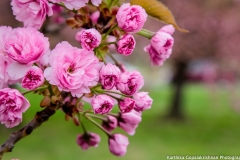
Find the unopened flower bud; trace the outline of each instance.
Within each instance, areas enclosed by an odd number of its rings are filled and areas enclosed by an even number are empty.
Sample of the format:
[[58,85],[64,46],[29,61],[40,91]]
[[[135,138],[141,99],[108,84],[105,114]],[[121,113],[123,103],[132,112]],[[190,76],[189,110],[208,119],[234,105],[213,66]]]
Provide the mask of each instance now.
[[44,108],[45,107],[49,106],[51,102],[51,100],[49,96],[45,96],[41,101],[40,103],[40,107]]

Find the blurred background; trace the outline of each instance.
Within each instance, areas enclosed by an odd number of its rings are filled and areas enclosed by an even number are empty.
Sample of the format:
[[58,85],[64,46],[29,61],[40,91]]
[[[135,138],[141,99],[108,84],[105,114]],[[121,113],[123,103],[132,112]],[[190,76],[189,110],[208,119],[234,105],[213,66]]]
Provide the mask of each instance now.
[[[187,33],[176,31],[173,36],[175,41],[172,55],[164,64],[163,66],[155,67],[150,66],[150,60],[147,53],[143,52],[143,47],[149,43],[149,40],[136,35],[137,42],[137,46],[134,53],[128,57],[116,56],[126,64],[127,68],[131,70],[138,69],[144,75],[145,81],[145,87],[142,91],[148,91],[153,99],[152,109],[143,112],[143,119],[136,131],[134,136],[129,137],[130,143],[127,154],[121,158],[111,155],[108,149],[107,138],[96,127],[89,123],[86,127],[91,131],[96,132],[100,134],[102,139],[98,148],[91,148],[87,151],[82,151],[79,146],[75,143],[76,135],[82,133],[81,127],[77,127],[71,122],[65,121],[64,114],[60,111],[47,122],[37,129],[29,136],[17,143],[12,153],[6,153],[2,159],[7,160],[14,158],[22,160],[50,160],[55,159],[60,160],[101,159],[110,160],[119,159],[130,160],[134,159],[143,160],[153,160],[166,159],[166,155],[238,155],[240,146],[240,97],[240,88],[239,84],[240,66],[240,0],[235,0],[161,0],[172,12],[179,26],[190,31]],[[51,43],[51,49],[59,42],[64,40],[68,41],[74,46],[79,46],[74,37],[77,29],[73,30],[63,24],[59,25],[53,24],[45,26],[42,30],[49,39]],[[19,129],[28,123],[33,117],[36,112],[40,110],[39,103],[41,98],[31,94],[27,95],[30,100],[32,106],[24,115],[23,121],[20,126],[10,129],[6,129],[4,125],[0,125],[0,145],[6,140],[10,133]],[[15,27],[23,25],[15,20],[8,0],[0,0],[0,25],[5,25]],[[155,32],[163,26],[163,23],[153,18],[149,17],[144,27],[145,28]],[[55,20],[49,19],[48,23]],[[116,131],[124,133],[120,129]]]

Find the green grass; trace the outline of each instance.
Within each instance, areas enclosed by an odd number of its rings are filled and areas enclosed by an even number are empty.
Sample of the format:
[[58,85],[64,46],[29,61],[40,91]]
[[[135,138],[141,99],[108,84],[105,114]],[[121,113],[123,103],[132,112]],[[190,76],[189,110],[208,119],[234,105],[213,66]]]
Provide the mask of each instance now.
[[[68,122],[64,120],[64,114],[60,111],[47,122],[37,129],[29,136],[17,143],[12,153],[8,153],[4,155],[3,160],[9,160],[13,158],[18,158],[21,160],[71,160],[94,159],[115,160],[119,159],[128,160],[157,160],[166,159],[166,155],[238,155],[240,146],[240,117],[231,107],[229,100],[231,95],[219,89],[213,95],[208,88],[198,85],[188,85],[185,91],[184,112],[187,118],[184,122],[165,121],[162,117],[167,111],[169,102],[171,99],[171,91],[169,87],[164,87],[151,91],[151,95],[154,100],[152,109],[148,110],[143,113],[143,120],[139,126],[135,135],[129,137],[130,143],[127,154],[123,157],[116,157],[110,154],[108,150],[107,140],[106,136],[99,131],[95,126],[87,122],[87,128],[91,131],[99,133],[102,139],[98,148],[91,148],[87,151],[83,151],[75,144],[76,135],[82,132],[81,127],[75,127],[71,121]],[[24,119],[22,126],[28,122],[33,116],[36,111],[40,110],[39,105],[40,97],[35,97],[28,95],[30,99],[32,106],[24,115]],[[0,131],[0,143],[3,143],[10,133],[18,128],[7,130],[2,126]],[[214,101],[214,95],[218,97]]]

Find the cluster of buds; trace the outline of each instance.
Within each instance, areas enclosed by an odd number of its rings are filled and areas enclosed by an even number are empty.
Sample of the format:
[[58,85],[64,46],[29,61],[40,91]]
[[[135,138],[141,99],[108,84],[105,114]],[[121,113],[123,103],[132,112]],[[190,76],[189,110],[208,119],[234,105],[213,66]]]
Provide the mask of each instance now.
[[[66,115],[67,120],[72,118],[74,123],[78,126],[82,126],[84,133],[77,136],[77,143],[84,151],[90,147],[97,147],[100,140],[100,136],[94,133],[89,132],[80,119],[84,117],[92,122],[102,130],[108,137],[109,151],[117,156],[122,156],[126,153],[128,144],[128,139],[125,135],[111,132],[116,128],[119,127],[130,135],[134,135],[138,125],[142,120],[141,115],[144,110],[151,108],[152,100],[147,92],[140,91],[144,84],[144,79],[140,72],[136,71],[128,71],[122,64],[118,62],[110,52],[110,47],[115,48],[118,53],[125,56],[132,54],[136,44],[133,34],[138,34],[151,39],[151,43],[143,49],[149,53],[152,65],[160,65],[171,55],[173,44],[173,40],[172,36],[174,29],[172,25],[165,26],[155,33],[142,29],[147,18],[147,14],[144,9],[140,6],[127,3],[122,5],[116,0],[113,4],[111,1],[93,0],[26,0],[23,4],[22,0],[12,0],[11,4],[16,19],[23,22],[25,27],[12,29],[11,27],[1,26],[0,33],[0,122],[10,128],[19,124],[22,120],[22,113],[26,111],[30,105],[24,94],[31,92],[37,92],[45,96],[41,103],[41,107],[47,107],[50,103],[56,99],[62,102],[61,109]],[[48,38],[38,31],[42,25],[47,16],[51,16],[56,6],[66,9],[74,15],[67,20],[67,24],[74,28],[80,28],[80,31],[76,34],[75,39],[80,43],[81,48],[74,47],[66,41],[58,43],[54,49],[50,50]],[[22,93],[15,89],[8,88],[8,84],[14,84],[19,82],[22,87],[29,91]],[[112,110],[117,103],[119,109],[118,113],[113,113]],[[84,108],[84,101],[91,104],[91,108]],[[106,61],[107,55],[111,58],[115,64]]]

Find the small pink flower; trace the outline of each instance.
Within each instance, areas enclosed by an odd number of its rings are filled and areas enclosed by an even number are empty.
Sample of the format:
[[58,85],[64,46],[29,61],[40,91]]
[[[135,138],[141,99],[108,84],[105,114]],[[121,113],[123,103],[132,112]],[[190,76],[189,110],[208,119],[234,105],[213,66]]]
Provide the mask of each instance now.
[[22,123],[22,113],[26,111],[29,108],[30,104],[28,100],[17,90],[15,89],[5,88],[0,90],[0,120],[1,124],[6,124],[4,125],[8,128],[11,128],[17,126],[21,121]]
[[132,54],[132,53],[135,48],[136,42],[133,36],[129,34],[124,35],[119,41],[118,39],[117,46],[117,50],[119,53],[124,55],[127,56],[131,54]]
[[77,33],[75,37],[77,41],[79,41],[83,48],[88,50],[92,50],[100,45],[101,41],[101,35],[96,29],[92,28],[92,29],[83,30]]
[[111,153],[117,156],[123,156],[125,155],[127,151],[127,147],[129,144],[128,138],[125,136],[121,134],[115,134],[111,136],[111,138],[110,136],[108,141],[109,147],[109,149]]
[[165,32],[162,32],[161,30],[157,32],[151,39],[151,45],[158,53],[162,53],[163,55],[161,56],[164,56],[164,53],[168,51],[166,50],[172,49],[174,41],[173,37],[169,34]]
[[121,113],[119,118],[118,119],[118,123],[119,127],[120,127],[130,135],[134,135],[135,133],[136,128],[137,128],[139,123],[141,122],[142,118],[141,119],[141,114],[133,110],[131,112],[125,113]]
[[135,106],[135,100],[127,97],[123,98],[125,99],[119,101],[119,107],[122,113],[126,113],[131,111]]
[[168,51],[164,54],[168,56],[162,56],[162,54],[158,52],[149,44],[148,46],[144,47],[144,51],[149,53],[150,58],[151,62],[151,65],[154,66],[159,66],[163,65],[163,63],[167,58],[165,57],[169,57],[171,55],[172,51],[172,49],[166,50]]
[[126,72],[121,73],[119,77],[118,81],[116,85],[117,89],[121,91],[124,94],[128,95],[132,95],[139,91],[140,90],[144,84],[144,80],[141,74],[139,73],[141,72],[136,71],[130,72],[126,71]]
[[24,64],[32,64],[39,60],[49,49],[49,43],[48,38],[44,37],[44,35],[35,29],[33,28],[17,28],[12,30],[11,34],[9,36],[5,41],[5,49],[8,56],[19,63]]
[[38,29],[40,29],[47,16],[51,16],[53,13],[53,11],[48,1],[49,0],[12,0],[11,4],[13,12],[13,13],[16,17],[16,19],[22,22],[23,22],[25,27],[32,27]]
[[96,6],[99,6],[102,2],[102,0],[91,0],[92,4]]
[[158,32],[163,32],[167,33],[171,35],[175,32],[175,27],[174,29],[173,25],[167,25],[163,26],[161,29],[160,28]]
[[73,9],[77,10],[85,6],[86,4],[86,2],[87,4],[89,0],[50,0],[51,2],[58,3],[64,3],[64,4],[69,10],[73,10]]
[[35,89],[40,86],[44,83],[44,80],[43,71],[39,68],[35,66],[32,66],[31,68],[26,74],[23,78],[22,81],[22,87],[27,89],[31,90]]
[[51,52],[49,58],[49,62],[51,66],[44,70],[44,74],[45,78],[49,81],[50,84],[55,85],[62,91],[71,92],[72,96],[77,97],[81,97],[85,93],[90,93],[89,87],[97,84],[99,80],[99,71],[101,67],[101,64],[97,58],[92,51],[88,51],[83,49],[79,49],[71,46],[68,42],[60,42]]
[[116,128],[117,126],[117,119],[114,117],[110,115],[108,115],[107,118],[107,120],[102,122],[102,125],[106,130],[110,132]]
[[130,5],[131,4],[127,3],[125,4],[124,4],[120,7],[116,16],[117,22],[118,22],[118,26],[123,30],[127,32],[130,32],[135,33],[141,30],[144,24],[147,19],[147,14],[143,8],[141,6],[135,5],[130,6]]
[[103,66],[100,72],[100,78],[102,85],[104,89],[110,90],[115,86],[118,79],[119,78],[120,70],[117,66],[109,63],[108,64]]
[[137,111],[141,111],[139,112],[146,110],[146,109],[150,109],[153,101],[151,97],[148,94],[148,92],[139,92],[135,94],[134,93],[133,97],[136,103],[135,102],[135,107],[133,108]]
[[12,31],[12,28],[8,26],[0,26],[0,55],[6,55],[4,45],[6,39],[8,38]]
[[151,60],[151,64],[154,66],[158,66],[162,65],[165,60],[170,56],[172,52],[172,48],[174,43],[174,40],[172,36],[171,35],[175,30],[172,25],[167,25],[163,27],[152,37],[151,42],[149,45],[144,48],[145,52],[148,52]]
[[100,136],[94,133],[87,133],[80,135],[80,133],[77,137],[77,143],[81,148],[82,150],[86,150],[90,147],[97,147],[100,141]]
[[100,16],[100,11],[94,11],[96,12],[92,13],[90,17],[94,25],[95,24],[97,23]]
[[111,111],[114,105],[114,101],[113,98],[112,98],[109,96],[102,94],[101,95],[97,95],[97,96],[93,98],[91,104],[95,114],[103,114],[107,113]]

